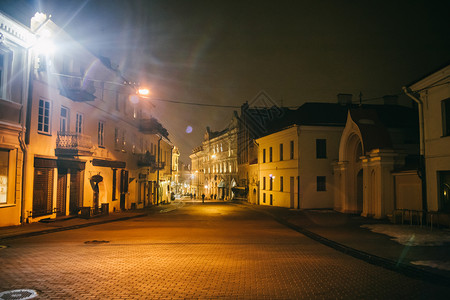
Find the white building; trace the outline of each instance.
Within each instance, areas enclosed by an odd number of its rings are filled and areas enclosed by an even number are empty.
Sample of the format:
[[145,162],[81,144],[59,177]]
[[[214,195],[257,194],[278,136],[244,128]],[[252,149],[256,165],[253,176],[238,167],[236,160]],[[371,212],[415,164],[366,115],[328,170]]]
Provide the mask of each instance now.
[[358,213],[366,217],[383,218],[393,213],[395,209],[403,209],[410,208],[420,209],[420,186],[417,175],[417,146],[418,142],[417,133],[417,114],[413,109],[395,104],[395,100],[390,97],[385,97],[386,104],[382,105],[363,105],[359,107],[354,107],[348,111],[346,124],[340,140],[339,149],[339,160],[333,164],[335,185],[334,206],[335,210],[350,213]]

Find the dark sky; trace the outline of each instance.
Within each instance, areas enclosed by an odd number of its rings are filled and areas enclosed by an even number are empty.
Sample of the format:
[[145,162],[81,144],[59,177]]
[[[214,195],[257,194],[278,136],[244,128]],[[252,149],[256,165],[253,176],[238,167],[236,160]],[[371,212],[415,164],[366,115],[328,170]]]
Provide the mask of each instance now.
[[[277,102],[286,106],[298,106],[307,101],[335,102],[337,93],[353,93],[355,101],[361,91],[364,99],[376,98],[388,94],[399,94],[403,86],[450,62],[450,28],[449,21],[450,1],[415,0],[365,1],[244,1],[190,1],[152,0],[68,1],[64,0],[52,1],[0,0],[0,9],[27,24],[36,10],[51,14],[54,21],[95,53],[111,57],[129,77],[151,87],[153,98],[186,102],[240,106],[243,102],[252,100],[260,90],[264,90]],[[204,107],[151,100],[155,105],[155,115],[169,131],[171,140],[180,147],[183,161],[188,162],[188,156],[193,148],[201,143],[206,126],[219,131],[226,126],[232,115],[233,108]],[[186,133],[187,126],[192,126],[192,133]]]

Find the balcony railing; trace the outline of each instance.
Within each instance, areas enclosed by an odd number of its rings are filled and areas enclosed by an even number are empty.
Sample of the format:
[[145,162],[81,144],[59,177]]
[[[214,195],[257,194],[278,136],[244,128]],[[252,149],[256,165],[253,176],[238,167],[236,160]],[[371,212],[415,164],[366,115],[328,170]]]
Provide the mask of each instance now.
[[93,154],[91,137],[83,134],[70,132],[58,132],[57,136],[55,154],[59,156],[78,156],[91,155]]
[[147,153],[137,154],[138,159],[137,163],[139,167],[148,167],[150,168],[150,172],[155,172],[156,170],[160,170],[164,169],[165,165],[165,162],[157,162],[156,159],[155,155],[154,155],[149,152],[145,152]]

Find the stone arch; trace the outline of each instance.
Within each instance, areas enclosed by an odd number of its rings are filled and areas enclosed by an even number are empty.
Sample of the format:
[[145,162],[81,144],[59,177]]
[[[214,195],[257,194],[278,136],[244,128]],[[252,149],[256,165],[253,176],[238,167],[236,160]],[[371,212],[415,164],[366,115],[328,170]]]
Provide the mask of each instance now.
[[339,184],[339,191],[337,194],[339,198],[337,202],[341,204],[336,204],[334,205],[344,212],[361,213],[363,209],[363,193],[364,185],[362,160],[361,159],[364,155],[364,144],[361,133],[358,126],[351,118],[350,113],[347,119],[347,123],[340,140],[339,159],[340,168],[337,176]]

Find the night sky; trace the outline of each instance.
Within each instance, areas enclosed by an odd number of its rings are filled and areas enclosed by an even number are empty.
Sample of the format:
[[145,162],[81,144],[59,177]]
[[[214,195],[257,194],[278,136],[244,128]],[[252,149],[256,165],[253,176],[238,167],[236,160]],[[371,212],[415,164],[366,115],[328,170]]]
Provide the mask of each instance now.
[[[151,87],[155,115],[168,130],[171,141],[180,148],[183,162],[189,163],[188,156],[193,148],[201,143],[207,125],[214,130],[222,130],[231,119],[233,108],[207,107],[167,102],[162,100],[236,106],[253,99],[259,91],[264,90],[280,105],[296,107],[307,101],[335,102],[337,93],[352,93],[356,102],[361,91],[363,100],[378,98],[388,94],[400,94],[403,86],[450,62],[450,27],[449,23],[450,1],[279,1],[173,1],[169,0],[51,1],[0,0],[0,9],[27,25],[37,10],[52,15],[52,20],[96,54],[110,57],[130,79]],[[190,134],[185,131],[188,125],[194,129]]]

